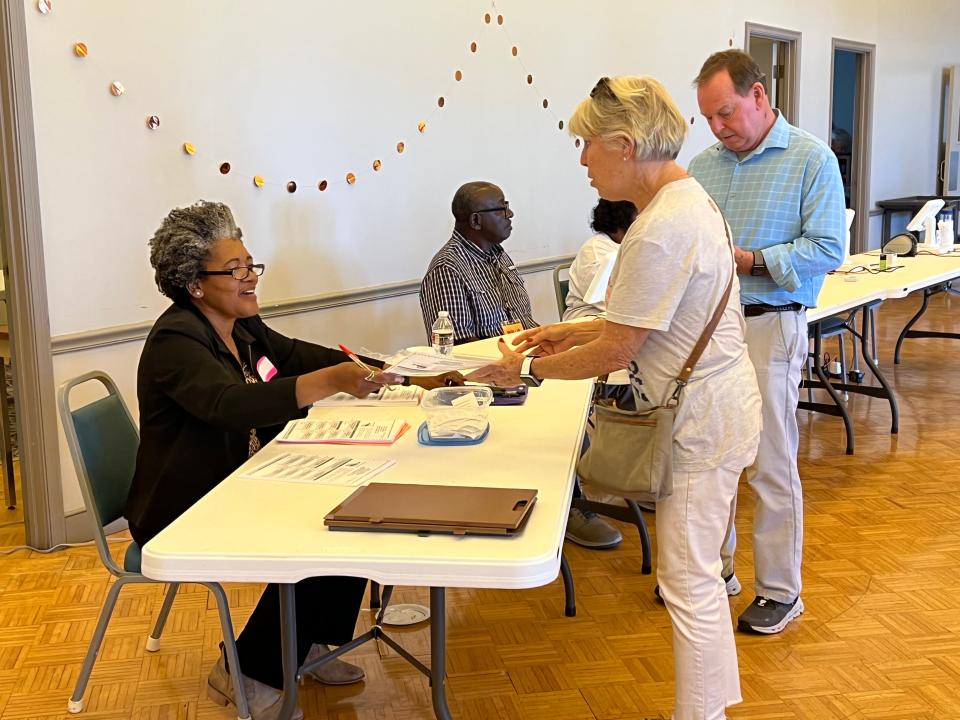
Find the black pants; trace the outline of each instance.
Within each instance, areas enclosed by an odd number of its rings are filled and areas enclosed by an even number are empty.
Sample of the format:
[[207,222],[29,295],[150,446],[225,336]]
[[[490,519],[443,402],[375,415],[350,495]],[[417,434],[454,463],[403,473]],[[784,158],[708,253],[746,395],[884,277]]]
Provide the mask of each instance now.
[[[343,645],[352,639],[367,580],[362,578],[332,576],[308,578],[295,584],[297,626],[296,631],[298,666],[302,665],[313,643]],[[283,688],[283,675],[281,645],[279,589],[276,584],[269,584],[237,640],[241,670],[243,674],[279,690]]]

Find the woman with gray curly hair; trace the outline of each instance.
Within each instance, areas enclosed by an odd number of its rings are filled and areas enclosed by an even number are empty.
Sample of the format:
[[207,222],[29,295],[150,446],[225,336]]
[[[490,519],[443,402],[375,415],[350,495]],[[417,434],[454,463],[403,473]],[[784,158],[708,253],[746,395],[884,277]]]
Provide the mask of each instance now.
[[[125,511],[134,541],[142,546],[244,462],[293,418],[301,417],[314,401],[342,391],[362,398],[385,383],[403,380],[380,371],[371,375],[339,351],[282,336],[261,320],[256,290],[265,265],[254,263],[228,206],[204,201],[170,212],[150,242],[150,258],[159,290],[173,301],[151,329],[141,355],[137,383],[141,431],[135,474]],[[367,580],[353,577],[325,577],[304,579],[296,587],[298,658],[300,665],[329,651],[326,643],[341,645],[351,640]],[[247,698],[254,720],[274,719],[280,709],[282,680],[278,588],[268,586],[237,641]],[[361,680],[364,671],[337,658],[309,675],[326,684],[345,684]],[[222,655],[208,678],[208,697],[222,705],[235,701],[233,687]]]
[[[568,127],[585,141],[580,161],[602,199],[633,202],[639,212],[623,239],[611,277],[606,318],[599,321],[548,325],[519,334],[513,341],[518,353],[501,344],[502,359],[470,377],[503,385],[519,382],[521,369],[537,378],[582,379],[628,369],[638,410],[649,410],[679,396],[673,430],[673,494],[657,502],[658,583],[672,621],[676,679],[674,718],[678,720],[723,720],[726,707],[741,701],[736,652],[727,597],[740,591],[735,575],[724,579],[719,556],[740,474],[754,459],[759,442],[760,399],[755,372],[747,353],[739,290],[726,223],[712,198],[675,160],[685,137],[685,121],[664,87],[651,77],[602,78],[575,111]],[[677,377],[715,312],[720,318],[688,380],[682,386]],[[520,353],[534,348],[535,359]]]

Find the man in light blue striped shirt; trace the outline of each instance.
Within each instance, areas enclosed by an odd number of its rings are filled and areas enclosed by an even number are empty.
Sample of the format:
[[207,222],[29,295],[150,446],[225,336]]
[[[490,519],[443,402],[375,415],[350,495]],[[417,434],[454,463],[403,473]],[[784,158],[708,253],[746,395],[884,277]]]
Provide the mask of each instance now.
[[[757,499],[754,520],[756,599],[738,618],[738,629],[768,634],[777,633],[804,611],[800,597],[803,530],[802,492],[797,465],[799,434],[796,417],[801,375],[808,351],[806,308],[814,307],[826,273],[840,265],[845,253],[845,200],[837,160],[823,141],[789,124],[769,103],[763,74],[750,56],[739,50],[728,50],[708,57],[695,82],[700,110],[719,142],[696,156],[688,169],[722,209],[733,234],[750,357],[756,369],[763,402],[763,431],[756,461],[746,474]],[[732,582],[735,543],[734,504],[722,553],[723,575],[728,588],[740,586]]]

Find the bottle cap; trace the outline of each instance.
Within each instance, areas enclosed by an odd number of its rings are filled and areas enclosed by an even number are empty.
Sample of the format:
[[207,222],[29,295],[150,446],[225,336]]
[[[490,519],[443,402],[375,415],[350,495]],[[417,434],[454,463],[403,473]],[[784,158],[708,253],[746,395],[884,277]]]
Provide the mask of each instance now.
[[449,315],[448,311],[444,310],[442,310],[438,312],[438,317],[448,317]]

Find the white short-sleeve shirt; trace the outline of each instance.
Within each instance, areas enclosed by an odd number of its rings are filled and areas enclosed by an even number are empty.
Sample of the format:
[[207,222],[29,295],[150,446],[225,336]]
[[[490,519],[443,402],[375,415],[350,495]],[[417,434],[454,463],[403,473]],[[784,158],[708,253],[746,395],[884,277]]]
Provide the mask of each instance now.
[[[606,320],[619,324],[650,329],[649,335],[628,369],[640,410],[664,403],[676,389],[675,379],[721,299],[734,266],[724,220],[716,205],[695,179],[687,178],[664,185],[627,231],[612,274]],[[681,470],[698,471],[734,464],[750,465],[755,455],[761,426],[759,389],[744,339],[745,327],[739,300],[739,285],[735,273],[728,304],[683,393],[677,415],[674,443],[674,464]]]

